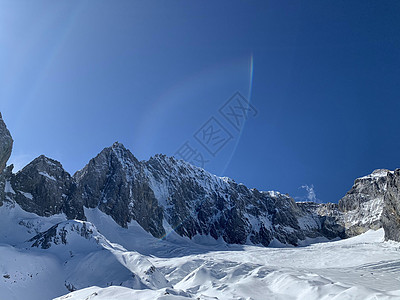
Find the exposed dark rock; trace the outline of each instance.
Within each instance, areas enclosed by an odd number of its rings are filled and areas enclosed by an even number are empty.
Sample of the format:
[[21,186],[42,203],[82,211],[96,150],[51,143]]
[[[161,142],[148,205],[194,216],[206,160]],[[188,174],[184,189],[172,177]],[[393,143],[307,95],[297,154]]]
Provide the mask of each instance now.
[[391,171],[384,169],[377,169],[372,174],[356,179],[353,186],[349,192],[339,201],[339,209],[343,212],[351,211],[359,208],[364,203],[382,196],[386,188],[387,174]]
[[158,204],[153,191],[150,187],[143,166],[122,144],[114,143],[113,146],[105,149],[85,166],[82,170],[77,172],[74,177],[81,189],[84,203],[86,207],[93,208],[97,207],[102,211],[111,216],[121,226],[126,227],[131,220],[135,220],[147,231],[157,237],[162,237],[165,233],[162,223],[163,219],[162,209]]
[[36,247],[44,249],[48,249],[53,245],[64,245],[68,244],[68,235],[76,234],[86,239],[92,238],[94,231],[97,236],[97,231],[91,223],[85,222],[71,221],[67,221],[55,225],[46,231],[42,232],[38,234],[27,242],[33,242],[32,247]]
[[13,144],[13,140],[10,133],[5,124],[0,113],[0,205],[1,207],[5,198],[5,188],[7,177],[9,172],[5,172],[8,174],[4,174],[6,164],[11,154]]
[[383,211],[382,222],[385,233],[385,240],[392,240],[400,242],[400,169],[396,169],[393,173],[389,173],[388,175],[387,190],[384,197],[384,207]]
[[46,157],[42,155],[34,160],[16,174],[11,177],[11,185],[14,192],[13,199],[26,211],[35,213],[41,216],[50,216],[56,214],[65,213],[68,219],[85,219],[83,209],[82,201],[77,190],[78,188],[74,180],[63,168],[59,162]]
[[346,236],[349,237],[361,234],[370,229],[376,230],[382,227],[381,217],[384,205],[384,195],[386,191],[387,181],[389,170],[381,169],[377,169],[372,174],[356,179],[352,188],[339,202],[339,209],[343,214],[342,220],[346,230]]
[[113,217],[116,222],[125,227],[130,221],[135,220],[146,230],[157,237],[163,237],[166,233],[163,224],[163,219],[180,235],[192,238],[196,235],[210,235],[216,239],[221,237],[228,243],[244,244],[248,241],[267,246],[274,239],[282,243],[289,243],[295,245],[304,238],[321,236],[320,219],[309,216],[288,196],[275,192],[260,192],[255,189],[250,189],[230,179],[217,177],[197,167],[164,155],[157,155],[148,161],[140,162],[126,149],[120,143],[115,143],[112,147],[106,148],[83,169],[73,176],[81,190],[85,206],[92,208],[98,207],[102,211]]
[[301,207],[306,214],[313,216],[316,222],[320,224],[320,231],[321,235],[329,239],[340,238],[345,238],[347,237],[343,219],[343,213],[339,209],[337,204],[329,203],[318,204],[311,202],[303,202],[301,203],[297,203],[299,207]]
[[11,154],[13,142],[13,140],[10,133],[5,124],[0,113],[0,172],[2,172],[5,167],[8,160]]

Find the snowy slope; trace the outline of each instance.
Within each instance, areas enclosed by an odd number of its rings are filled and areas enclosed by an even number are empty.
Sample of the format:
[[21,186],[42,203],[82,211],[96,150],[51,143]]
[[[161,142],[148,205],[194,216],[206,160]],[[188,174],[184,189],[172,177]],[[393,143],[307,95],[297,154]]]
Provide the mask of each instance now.
[[330,299],[400,299],[400,244],[383,242],[383,229],[376,231],[370,231],[360,236],[346,240],[311,245],[306,247],[290,248],[265,248],[253,246],[232,246],[227,250],[213,250],[199,254],[181,256],[177,252],[168,257],[151,257],[152,263],[163,272],[173,285],[173,289],[145,290],[132,290],[116,287],[104,288],[92,287],[72,293],[56,299],[80,300],[85,299],[222,299],[305,299],[309,300]]
[[[182,161],[160,155],[140,163],[122,144],[116,143],[103,151],[72,177],[65,171],[60,163],[41,155],[16,174],[12,174],[12,166],[6,168],[0,175],[0,300],[97,299],[244,299],[248,300],[265,299],[400,299],[400,243],[383,242],[384,230],[370,231],[382,227],[381,215],[391,218],[384,228],[398,241],[398,218],[393,218],[399,210],[400,171],[377,170],[370,175],[357,179],[353,187],[338,204],[295,203],[293,199],[277,192],[261,192],[227,178],[218,177]],[[5,147],[0,155],[0,165],[4,166],[12,147],[12,140],[0,116],[0,139],[5,138]],[[344,240],[336,239],[355,235],[359,236]],[[388,189],[391,198],[385,203]],[[393,206],[385,212],[388,203]]]
[[[345,240],[325,242],[302,247],[267,248],[249,245],[229,245],[222,241],[203,238],[202,245],[173,232],[162,240],[156,239],[134,221],[125,228],[120,227],[111,217],[97,209],[85,209],[88,221],[65,220],[65,216],[40,217],[23,211],[18,205],[9,203],[0,207],[0,257],[5,258],[0,261],[0,300],[29,299],[38,300],[59,299],[251,299],[400,299],[400,243],[383,241],[383,230],[373,231]],[[67,290],[80,289],[69,294]]]
[[17,204],[5,203],[0,209],[1,224],[0,231],[0,270],[1,274],[0,287],[0,300],[27,299],[38,300],[51,299],[67,292],[95,285],[102,287],[115,285],[139,289],[158,289],[171,286],[162,273],[152,265],[150,261],[144,256],[135,251],[129,251],[120,245],[110,242],[89,222],[74,220],[65,221],[65,216],[40,217],[34,214],[24,212]]

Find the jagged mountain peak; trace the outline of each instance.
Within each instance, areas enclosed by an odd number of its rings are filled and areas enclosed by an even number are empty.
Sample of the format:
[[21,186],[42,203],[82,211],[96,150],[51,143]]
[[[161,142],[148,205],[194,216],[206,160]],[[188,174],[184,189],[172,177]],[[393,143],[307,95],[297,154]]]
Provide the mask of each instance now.
[[64,169],[62,165],[59,161],[50,158],[44,155],[41,155],[32,161],[16,174],[17,181],[26,181],[33,180],[33,178],[36,178],[35,183],[40,184],[46,182],[49,184],[58,185],[66,183],[66,182],[71,183],[72,181],[71,175],[66,171]]
[[7,180],[12,187],[7,190],[14,192],[8,194],[8,198],[17,202],[24,210],[35,213],[41,216],[49,216],[64,213],[67,217],[71,219],[75,218],[85,220],[82,203],[79,195],[78,188],[74,180],[68,172],[64,170],[60,162],[42,155],[36,158],[16,174],[12,174]]
[[126,150],[126,147],[121,143],[117,141],[115,141],[111,147],[111,148],[116,149],[121,149]]
[[135,156],[122,144],[118,142],[114,142],[111,146],[104,148],[96,157],[92,158],[84,168],[76,172],[73,177],[78,181],[84,177],[88,172],[103,173],[107,169],[117,170],[121,168],[126,170],[129,169],[132,171],[134,169],[139,165],[139,162]]
[[40,155],[29,163],[22,169],[28,169],[33,168],[39,171],[52,171],[56,172],[57,171],[61,171],[67,173],[60,162],[54,159],[48,157],[44,155]]
[[361,177],[356,179],[355,182],[361,181],[364,180],[379,180],[379,179],[388,175],[388,173],[392,173],[394,172],[387,169],[376,169],[370,174]]
[[61,163],[54,159],[50,158],[43,154],[39,156],[32,161],[34,162],[39,161],[43,161],[49,163],[60,164],[61,166]]

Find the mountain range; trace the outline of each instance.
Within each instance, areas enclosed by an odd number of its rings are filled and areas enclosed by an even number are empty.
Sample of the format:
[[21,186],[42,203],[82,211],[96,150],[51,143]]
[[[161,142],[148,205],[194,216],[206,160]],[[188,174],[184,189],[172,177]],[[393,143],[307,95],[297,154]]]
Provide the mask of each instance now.
[[[229,178],[216,176],[187,162],[163,155],[157,155],[146,161],[138,161],[131,152],[118,142],[103,150],[79,171],[72,175],[65,171],[61,163],[43,155],[39,156],[18,172],[13,173],[13,165],[5,167],[12,151],[13,139],[0,114],[0,204],[4,214],[3,227],[0,233],[0,242],[24,248],[35,248],[50,252],[61,248],[53,253],[65,262],[63,284],[70,292],[93,285],[105,286],[118,285],[129,287],[156,289],[168,289],[172,286],[165,277],[144,255],[146,251],[139,242],[120,239],[116,245],[102,235],[110,229],[105,224],[115,223],[119,232],[137,225],[135,230],[147,239],[152,236],[154,240],[183,239],[200,244],[206,240],[210,243],[233,245],[252,245],[268,247],[302,246],[306,241],[315,240],[332,241],[354,237],[372,230],[383,228],[385,240],[400,241],[400,169],[393,171],[379,169],[369,175],[356,179],[352,188],[338,203],[295,202],[289,195],[273,191],[260,191],[254,188],[249,188]],[[105,262],[100,269],[89,263],[96,260]],[[88,273],[109,274],[95,279]],[[139,250],[135,252],[126,249],[134,247]],[[183,292],[177,296],[186,297]],[[81,280],[82,276],[91,280]]]

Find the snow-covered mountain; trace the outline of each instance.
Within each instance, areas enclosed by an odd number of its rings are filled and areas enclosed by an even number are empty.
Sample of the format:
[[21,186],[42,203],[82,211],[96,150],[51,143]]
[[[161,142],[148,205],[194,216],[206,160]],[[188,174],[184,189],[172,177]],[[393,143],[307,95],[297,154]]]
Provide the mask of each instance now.
[[[12,174],[12,167],[7,168],[2,174],[0,180],[2,188],[0,203],[5,200],[17,203],[26,211],[45,216],[63,213],[70,219],[86,220],[84,208],[96,208],[110,216],[122,227],[126,227],[129,222],[136,221],[148,232],[160,239],[173,231],[184,237],[210,236],[216,240],[221,239],[228,243],[239,244],[251,243],[267,246],[273,243],[297,245],[306,238],[324,237],[329,239],[350,237],[382,226],[383,201],[387,183],[388,170],[378,170],[370,175],[357,179],[352,189],[339,201],[339,205],[331,204],[296,203],[290,196],[275,192],[266,192],[251,189],[228,178],[217,177],[202,169],[181,160],[159,154],[146,161],[138,161],[131,152],[119,143],[114,143],[111,147],[105,148],[82,169],[72,176],[65,171],[60,163],[42,155],[34,160],[16,174]],[[11,136],[1,120],[5,151],[0,157],[8,158],[12,144]]]
[[121,299],[254,299],[398,299],[400,292],[398,284],[400,277],[400,244],[392,242],[383,242],[383,230],[371,231],[355,237],[338,241],[306,240],[297,247],[263,247],[248,245],[232,245],[210,239],[195,242],[172,232],[164,241],[157,239],[147,232],[135,221],[128,223],[127,228],[121,227],[110,217],[97,208],[85,209],[88,221],[67,220],[64,214],[43,217],[23,211],[18,204],[7,202],[0,209],[0,254],[3,258],[0,262],[0,299],[14,300],[25,299],[41,300],[52,299]]
[[368,230],[382,228],[381,222],[388,174],[394,174],[387,170],[378,170],[370,175],[357,179],[352,189],[337,204],[296,203],[290,196],[274,192],[265,192],[247,188],[231,179],[218,177],[186,162],[162,155],[157,155],[149,160],[140,162],[121,143],[114,143],[111,147],[105,148],[80,171],[72,177],[62,167],[60,163],[41,155],[16,174],[6,169],[4,187],[6,199],[17,202],[24,210],[43,216],[64,213],[68,219],[86,220],[84,208],[98,208],[111,217],[122,227],[134,220],[155,237],[162,238],[172,231],[190,238],[197,236],[210,236],[216,239],[222,238],[226,243],[244,244],[249,243],[267,245],[273,242],[296,245],[306,238],[325,237],[329,239],[355,236]]
[[[129,297],[143,299],[264,299],[269,296],[275,299],[354,299],[397,298],[400,293],[395,287],[400,275],[400,261],[398,243],[382,243],[382,238],[400,241],[400,171],[377,170],[370,175],[357,179],[352,188],[337,204],[296,203],[290,196],[271,191],[267,192],[251,189],[228,178],[219,177],[183,161],[159,154],[146,161],[138,161],[131,152],[118,142],[105,148],[82,169],[72,176],[65,171],[60,163],[42,155],[14,175],[12,165],[0,170],[0,256],[6,258],[0,261],[0,299],[51,299],[69,292],[73,292],[59,299],[125,299]],[[13,140],[0,115],[0,166],[4,167],[11,153]],[[367,282],[377,279],[367,273],[379,275],[379,280],[370,286]],[[370,251],[371,255],[357,259],[364,251]],[[305,247],[310,243],[328,242]],[[320,257],[316,261],[310,254]],[[342,283],[343,276],[348,280]]]
[[121,144],[116,143],[110,147],[105,149],[72,177],[63,169],[60,163],[44,156],[38,157],[16,174],[12,174],[10,169],[5,171],[5,199],[19,204],[24,210],[43,216],[64,213],[68,219],[86,220],[84,208],[97,208],[113,218],[120,226],[125,227],[133,220],[138,222],[143,228],[157,238],[162,238],[172,231],[190,238],[197,236],[210,236],[216,240],[221,238],[228,243],[244,244],[248,243],[268,245],[272,242],[296,245],[307,237],[323,237],[334,238],[340,235],[334,231],[325,236],[319,217],[310,214],[297,205],[291,197],[275,192],[261,192],[255,189],[249,189],[231,179],[218,177],[188,163],[159,154],[148,161],[140,162]]
[[210,236],[216,239],[222,238],[227,243],[245,244],[249,242],[266,246],[274,241],[296,245],[299,241],[309,237],[321,236],[320,223],[314,218],[303,212],[289,196],[274,192],[261,192],[255,189],[249,189],[231,179],[218,177],[188,163],[163,155],[158,155],[140,163],[122,144],[116,143],[113,146],[105,149],[85,167],[74,175],[85,206],[89,208],[98,208],[110,216],[123,227],[132,220],[136,221],[147,231],[156,237],[161,238],[173,230],[182,236],[192,238],[197,235]]
[[41,217],[35,214],[24,211],[18,204],[7,202],[0,209],[0,251],[2,259],[0,263],[0,270],[2,277],[0,284],[0,299],[26,299],[27,295],[32,293],[28,299],[48,299],[66,293],[66,290],[72,291],[94,285],[104,287],[115,285],[139,289],[157,289],[171,287],[161,272],[144,256],[135,251],[129,251],[122,246],[111,242],[100,233],[94,225],[87,221],[67,220],[64,214],[55,215],[48,217]]

